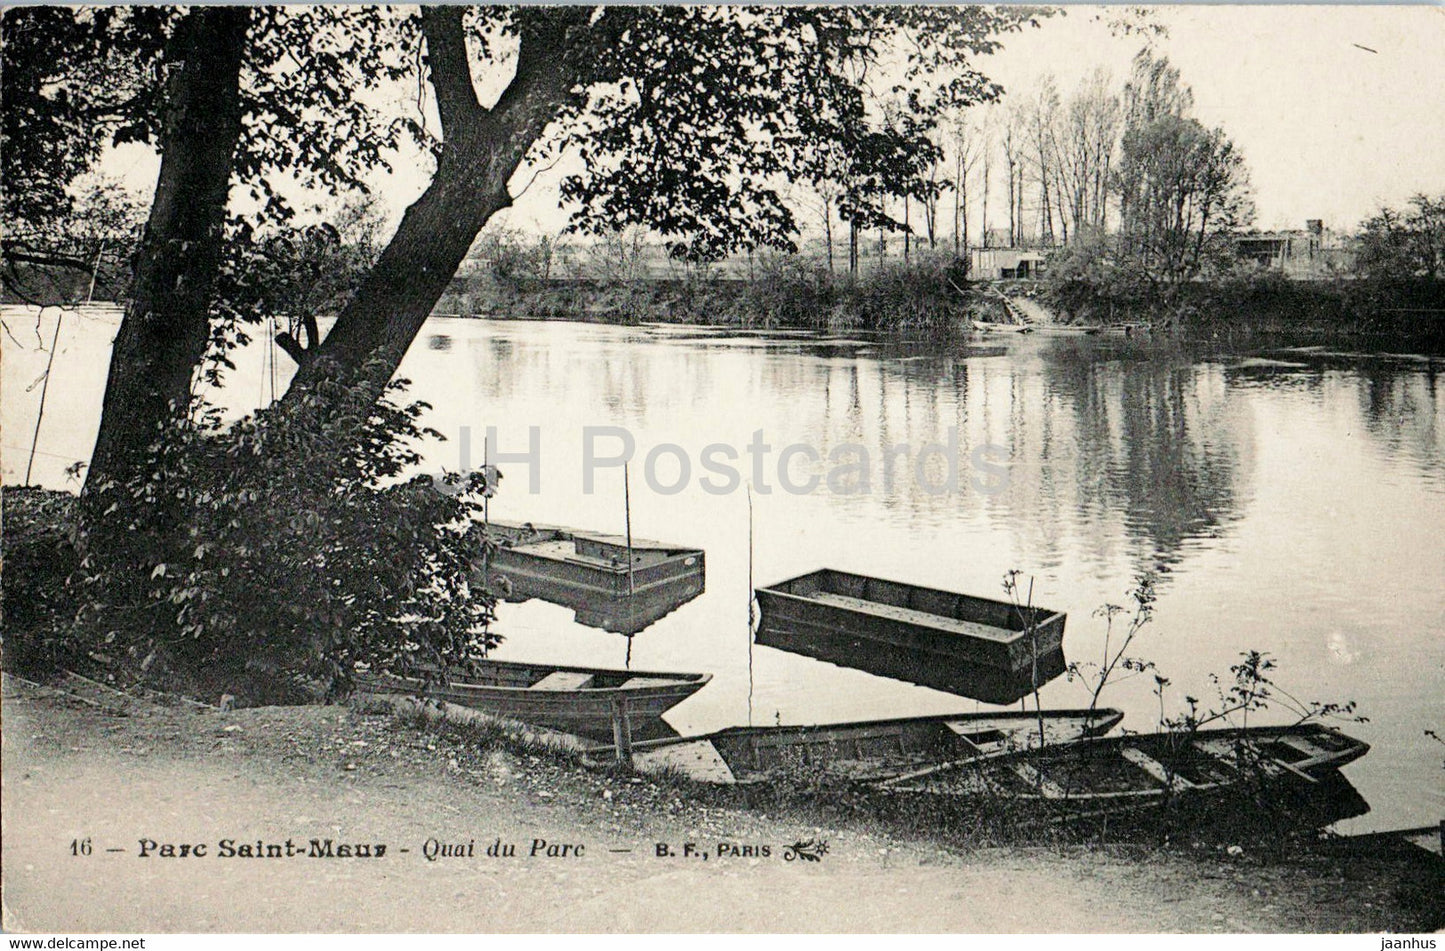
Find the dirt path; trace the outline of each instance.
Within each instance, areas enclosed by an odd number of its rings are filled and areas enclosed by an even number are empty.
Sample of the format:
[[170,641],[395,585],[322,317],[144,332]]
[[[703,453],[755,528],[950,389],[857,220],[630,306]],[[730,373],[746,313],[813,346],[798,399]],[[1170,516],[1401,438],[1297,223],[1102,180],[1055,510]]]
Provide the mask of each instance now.
[[[858,830],[805,828],[787,819],[684,802],[674,788],[498,752],[476,761],[443,740],[384,715],[364,715],[345,708],[273,708],[230,713],[143,709],[121,717],[7,680],[3,708],[3,820],[4,928],[23,931],[827,931],[1379,931],[1398,921],[1400,912],[1369,887],[1235,859],[988,849],[961,854]],[[381,858],[308,858],[311,840],[387,846]],[[293,858],[220,857],[226,841],[295,846]],[[141,840],[206,845],[204,857],[140,857]],[[828,851],[818,862],[782,860],[785,846],[800,839],[826,839]],[[474,856],[427,860],[427,840],[474,847]],[[769,847],[768,857],[719,857],[721,841]],[[584,847],[576,857],[530,856],[534,841]],[[691,841],[710,857],[656,857],[657,842],[679,853]],[[487,858],[487,844],[515,843],[516,858]],[[89,837],[91,855],[71,856],[71,842]]]

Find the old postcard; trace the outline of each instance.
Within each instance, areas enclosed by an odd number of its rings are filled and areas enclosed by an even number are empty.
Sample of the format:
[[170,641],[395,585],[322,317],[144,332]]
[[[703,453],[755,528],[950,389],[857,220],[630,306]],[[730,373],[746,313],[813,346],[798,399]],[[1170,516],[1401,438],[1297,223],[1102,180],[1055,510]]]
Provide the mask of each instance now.
[[236,6],[13,6],[0,15],[3,332],[3,926],[8,933],[139,940],[174,933],[1426,933],[1445,927],[1445,81],[1445,9],[1426,6]]

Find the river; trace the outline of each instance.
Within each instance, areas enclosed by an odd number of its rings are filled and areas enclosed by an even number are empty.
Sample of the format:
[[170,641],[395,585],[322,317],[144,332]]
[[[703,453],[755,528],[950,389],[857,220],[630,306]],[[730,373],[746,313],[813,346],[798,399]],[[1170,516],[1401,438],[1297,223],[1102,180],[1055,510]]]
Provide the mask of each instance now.
[[[1345,771],[1373,808],[1341,826],[1346,832],[1428,824],[1445,817],[1445,746],[1425,734],[1445,731],[1445,359],[1425,355],[1262,345],[1191,344],[1129,337],[979,336],[947,346],[911,346],[843,336],[745,333],[702,328],[432,318],[402,366],[413,396],[433,404],[426,421],[450,439],[425,447],[425,471],[459,468],[463,426],[471,432],[471,465],[479,465],[484,430],[496,426],[494,453],[523,454],[536,426],[537,458],[506,462],[492,517],[623,531],[623,470],[607,463],[629,434],[633,534],[706,549],[707,591],[630,640],[578,624],[568,610],[537,601],[499,607],[500,657],[714,673],[713,683],[667,715],[683,734],[745,723],[804,723],[985,709],[971,700],[749,644],[748,577],[763,585],[825,566],[999,598],[1006,570],[1032,581],[1035,603],[1069,613],[1064,645],[1069,660],[1089,662],[1102,654],[1106,623],[1093,612],[1104,603],[1125,604],[1136,575],[1157,576],[1156,614],[1129,652],[1154,662],[1164,679],[1163,713],[1177,716],[1189,695],[1217,707],[1211,673],[1225,679],[1244,650],[1266,651],[1278,662],[1272,678],[1297,699],[1356,703],[1368,722],[1339,724],[1373,749]],[[75,488],[64,468],[90,454],[117,314],[97,308],[64,317],[31,481]],[[24,479],[55,315],[4,309],[4,479]],[[264,344],[243,350],[220,400],[234,413],[248,412],[283,388],[290,370]],[[1153,672],[1111,682],[1101,701],[1126,711],[1126,728],[1154,730],[1162,706]],[[1045,706],[1086,705],[1085,687],[1062,676],[1041,691]],[[707,446],[715,464],[734,451],[737,488],[702,465]],[[589,438],[598,459],[587,493],[584,466]],[[1279,705],[1250,722],[1288,719]]]

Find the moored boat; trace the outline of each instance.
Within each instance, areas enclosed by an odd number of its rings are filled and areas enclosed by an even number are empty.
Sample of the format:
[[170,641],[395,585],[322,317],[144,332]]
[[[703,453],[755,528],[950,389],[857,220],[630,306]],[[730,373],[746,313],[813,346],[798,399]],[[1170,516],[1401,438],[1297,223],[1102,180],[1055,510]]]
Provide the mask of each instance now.
[[1445,862],[1445,819],[1438,824],[1345,836],[1326,841],[1325,846],[1335,851],[1375,857],[1398,857],[1413,861],[1422,861],[1439,865]]
[[1218,802],[1237,802],[1242,798],[1267,799],[1276,804],[1318,799],[1317,792],[1339,786],[1339,768],[1367,753],[1368,744],[1316,723],[1297,726],[1174,732],[1089,739],[1031,750],[1006,751],[962,763],[926,767],[882,780],[876,785],[892,792],[1015,802],[1040,806],[1039,817],[1118,815],[1166,805],[1191,803],[1202,809]]
[[[870,671],[873,657],[885,676],[893,658],[919,668],[924,678],[913,682],[995,703],[1010,702],[1063,670],[1061,663],[1053,669],[1043,661],[1061,653],[1066,614],[1041,607],[1025,608],[1010,603],[824,568],[756,591],[761,613],[756,643]],[[1011,696],[981,696],[969,692],[985,670],[1010,680],[1018,691]]]
[[1035,711],[1015,711],[904,718],[799,726],[732,727],[704,736],[633,744],[632,765],[642,771],[676,770],[698,781],[722,783],[756,783],[800,767],[819,770],[839,780],[875,781],[917,770],[921,766],[954,763],[979,756],[1042,745],[1055,744],[1105,734],[1124,718],[1118,709]]
[[620,537],[550,526],[491,522],[485,530],[496,545],[487,558],[485,584],[494,594],[508,601],[517,602],[537,598],[572,609],[579,623],[617,633],[633,635],[703,592],[705,584],[705,556],[703,550],[680,545]]
[[439,672],[426,676],[401,676],[368,673],[356,675],[357,686],[366,692],[415,695],[446,701],[494,715],[606,742],[615,740],[614,728],[623,716],[633,736],[675,735],[661,718],[662,714],[698,691],[711,680],[711,674],[639,671],[500,661],[485,659],[474,661],[441,677]]

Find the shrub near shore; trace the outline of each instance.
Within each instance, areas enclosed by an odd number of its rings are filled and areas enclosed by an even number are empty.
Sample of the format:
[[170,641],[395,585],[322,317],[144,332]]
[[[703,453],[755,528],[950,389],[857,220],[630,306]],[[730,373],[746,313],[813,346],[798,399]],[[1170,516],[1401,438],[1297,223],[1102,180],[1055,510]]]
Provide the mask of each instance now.
[[949,334],[978,314],[979,303],[967,289],[965,264],[940,255],[907,264],[886,265],[855,279],[830,273],[826,267],[800,256],[776,256],[758,262],[751,279],[697,274],[680,277],[627,279],[582,277],[563,279],[514,274],[483,274],[456,278],[438,305],[436,313],[517,318],[586,319],[612,323],[688,323],[756,328],[791,328],[837,331],[882,331],[907,336]]
[[1295,281],[1275,272],[1244,272],[1177,285],[1154,294],[1126,283],[1071,278],[1044,283],[1041,295],[1069,323],[1090,324],[1149,322],[1157,329],[1214,334],[1231,332],[1268,333],[1378,334],[1435,339],[1445,338],[1445,285],[1424,281],[1371,282],[1338,280]]
[[[1008,322],[1001,305],[984,283],[966,281],[962,265],[932,264],[888,267],[853,281],[797,259],[751,279],[723,277],[621,280],[513,278],[505,281],[484,275],[456,279],[438,306],[437,314],[528,319],[589,320],[615,324],[678,323],[750,328],[880,332],[904,337],[942,337],[969,332],[972,321]],[[1141,288],[1080,279],[1013,283],[1011,293],[1037,297],[1069,325],[1153,324],[1155,330],[1188,333],[1267,333],[1370,334],[1429,339],[1445,338],[1445,285],[1421,280],[1391,282],[1330,280],[1298,281],[1271,272],[1239,273],[1177,285],[1153,295]]]

